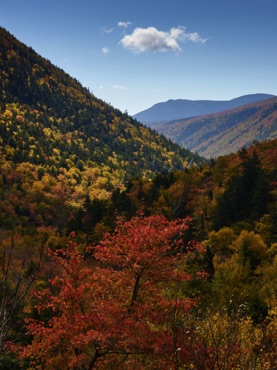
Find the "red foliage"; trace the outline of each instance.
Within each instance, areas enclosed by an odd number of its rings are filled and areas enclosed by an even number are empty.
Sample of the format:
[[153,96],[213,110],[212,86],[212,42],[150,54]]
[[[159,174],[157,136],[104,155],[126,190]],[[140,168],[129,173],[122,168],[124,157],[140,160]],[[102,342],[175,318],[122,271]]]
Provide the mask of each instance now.
[[[70,242],[66,251],[60,250],[51,253],[52,259],[60,269],[60,274],[51,281],[51,288],[38,293],[38,309],[41,314],[46,311],[51,313],[51,318],[46,322],[31,320],[27,323],[29,332],[34,338],[32,344],[25,349],[24,355],[32,360],[34,366],[40,366],[44,369],[58,369],[91,368],[105,369],[120,365],[120,369],[145,369],[149,368],[164,369],[177,369],[180,363],[186,363],[188,359],[188,351],[184,343],[185,321],[191,308],[196,305],[198,301],[185,297],[183,283],[192,277],[184,272],[184,264],[188,253],[182,253],[183,246],[182,236],[188,228],[189,220],[168,221],[161,215],[145,218],[140,215],[127,222],[119,221],[114,235],[107,235],[106,239],[98,246],[89,248],[97,262],[96,266],[88,267],[86,262],[78,251],[76,243]],[[201,250],[200,246],[193,244],[193,248]]]

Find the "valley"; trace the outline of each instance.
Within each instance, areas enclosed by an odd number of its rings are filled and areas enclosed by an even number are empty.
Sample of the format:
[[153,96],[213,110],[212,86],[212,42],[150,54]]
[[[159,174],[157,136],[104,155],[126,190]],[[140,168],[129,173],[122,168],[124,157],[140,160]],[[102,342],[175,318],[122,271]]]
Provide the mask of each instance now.
[[276,97],[271,98],[212,114],[163,123],[150,128],[98,98],[78,81],[22,43],[4,28],[0,28],[0,255],[1,262],[0,359],[0,370],[109,369],[113,368],[150,370],[157,369],[237,369],[273,370],[277,365],[276,267],[277,259],[277,180]]

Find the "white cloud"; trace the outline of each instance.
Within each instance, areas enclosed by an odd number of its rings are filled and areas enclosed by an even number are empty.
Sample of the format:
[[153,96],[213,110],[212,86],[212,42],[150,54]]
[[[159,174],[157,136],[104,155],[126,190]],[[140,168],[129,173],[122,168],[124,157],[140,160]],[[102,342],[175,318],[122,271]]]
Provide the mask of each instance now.
[[106,47],[103,47],[102,49],[102,53],[106,55],[107,54],[110,52],[110,49]]
[[200,37],[198,33],[194,32],[195,33],[191,33],[185,34],[185,39],[192,42],[197,43],[204,43],[208,40],[206,39],[204,39]]
[[203,43],[207,40],[202,38],[196,33],[187,33],[185,27],[181,27],[171,28],[169,32],[159,31],[155,27],[141,28],[136,28],[131,35],[126,35],[122,38],[120,42],[125,49],[128,49],[137,53],[146,52],[165,52],[171,50],[175,52],[179,52],[182,50],[180,46],[180,42],[186,42]]
[[119,84],[116,84],[112,86],[114,88],[120,90],[126,90],[127,88],[126,87]]
[[119,23],[118,21],[118,26],[121,27],[126,28],[130,25],[132,24],[132,23],[128,21],[126,22],[124,22],[120,21]]
[[102,28],[100,29],[102,34],[109,34],[113,32],[113,28]]

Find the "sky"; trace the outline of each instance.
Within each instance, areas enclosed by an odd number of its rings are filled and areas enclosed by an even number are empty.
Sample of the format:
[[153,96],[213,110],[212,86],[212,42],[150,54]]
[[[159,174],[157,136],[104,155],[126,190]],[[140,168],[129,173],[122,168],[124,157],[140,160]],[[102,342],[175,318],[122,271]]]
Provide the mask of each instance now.
[[22,42],[78,80],[96,96],[122,111],[133,115],[148,108],[157,103],[173,99],[206,100],[229,100],[246,94],[263,93],[277,95],[277,0],[0,0],[0,25]]

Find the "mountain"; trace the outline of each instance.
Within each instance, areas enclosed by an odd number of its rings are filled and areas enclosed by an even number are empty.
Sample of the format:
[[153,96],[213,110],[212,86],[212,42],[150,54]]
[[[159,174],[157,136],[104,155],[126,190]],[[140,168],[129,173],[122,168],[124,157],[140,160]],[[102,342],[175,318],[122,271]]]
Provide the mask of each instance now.
[[177,99],[178,100],[169,100],[165,102],[158,103],[151,107],[134,115],[134,118],[150,127],[158,123],[185,118],[214,113],[230,109],[244,105],[264,100],[275,96],[266,94],[250,94],[227,101],[198,100],[197,101]]
[[165,135],[175,142],[207,158],[216,157],[237,151],[244,146],[248,146],[254,141],[264,141],[270,139],[275,139],[277,136],[277,97],[269,99],[235,108],[218,113],[191,118],[184,119],[158,124],[153,127],[159,132]]
[[[276,187],[277,139],[260,143],[256,142],[238,152],[209,161],[195,155],[98,99],[77,81],[25,46],[4,30],[0,29],[0,256],[1,263],[0,369],[87,369],[91,368],[162,369],[180,366],[188,368],[225,368],[228,362],[239,368],[254,368],[256,364],[266,364],[267,369],[276,369],[276,293],[277,191]],[[206,117],[214,138],[217,130],[231,127],[235,120],[245,120],[243,127],[256,115],[257,123],[264,122],[259,130],[276,130],[276,98]],[[185,136],[206,131],[207,139],[210,135],[204,124],[187,124]],[[187,169],[192,162],[202,164]],[[231,113],[230,122],[224,119]]]
[[0,81],[0,136],[1,166],[5,162],[16,164],[27,163],[55,176],[66,173],[68,177],[75,178],[75,183],[85,186],[81,176],[96,167],[98,175],[86,180],[87,186],[92,186],[97,179],[104,178],[99,188],[111,189],[134,175],[147,176],[160,171],[168,171],[174,169],[184,169],[191,163],[196,162],[200,163],[202,159],[139,123],[131,117],[114,108],[96,97],[76,80],[25,45],[4,29],[0,27],[0,58],[1,62]]

